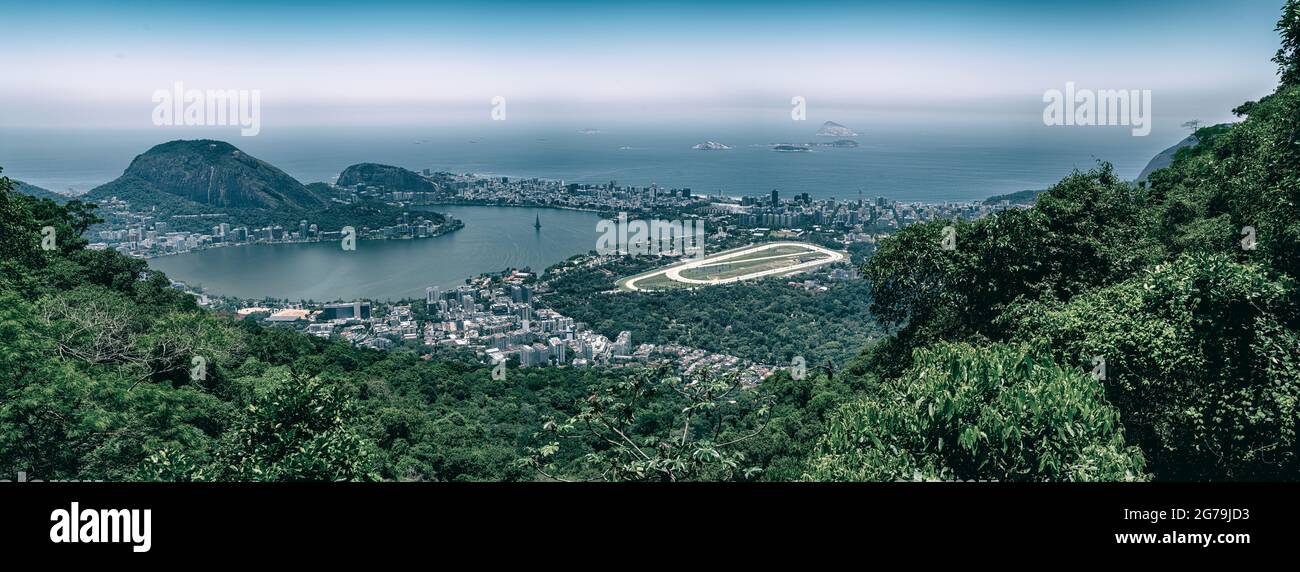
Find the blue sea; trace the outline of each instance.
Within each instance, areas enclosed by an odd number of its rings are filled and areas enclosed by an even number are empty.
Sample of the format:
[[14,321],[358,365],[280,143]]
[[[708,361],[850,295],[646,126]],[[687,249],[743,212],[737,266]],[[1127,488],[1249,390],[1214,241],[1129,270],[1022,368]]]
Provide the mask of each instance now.
[[[134,157],[157,143],[184,138],[220,138],[308,183],[333,180],[347,165],[374,161],[408,168],[562,180],[569,182],[686,187],[697,193],[739,195],[767,193],[778,188],[785,195],[806,192],[815,197],[886,196],[897,200],[933,202],[977,200],[996,194],[1047,187],[1075,169],[1089,169],[1100,160],[1113,162],[1122,178],[1135,178],[1152,156],[1183,138],[1186,132],[1158,121],[1150,137],[1133,137],[1128,127],[1048,127],[1034,116],[961,121],[881,119],[836,120],[859,132],[857,148],[818,147],[809,152],[783,153],[768,149],[774,143],[830,142],[837,138],[816,136],[820,121],[589,124],[580,122],[485,121],[471,125],[391,127],[264,127],[257,137],[240,137],[232,127],[196,128],[0,130],[0,165],[7,176],[59,192],[85,192],[120,175]],[[731,150],[701,151],[691,147],[707,140],[729,145]]]

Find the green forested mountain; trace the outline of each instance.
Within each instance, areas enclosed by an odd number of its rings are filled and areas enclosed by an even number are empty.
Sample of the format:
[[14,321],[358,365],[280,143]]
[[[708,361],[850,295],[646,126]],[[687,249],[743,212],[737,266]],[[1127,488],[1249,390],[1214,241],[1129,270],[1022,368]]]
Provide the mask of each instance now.
[[58,204],[63,204],[71,200],[71,197],[58,193],[20,181],[13,180],[13,191],[42,199],[48,199]]
[[[9,179],[0,180],[0,472],[46,479],[428,480],[741,480],[1295,480],[1300,473],[1300,289],[1300,43],[1300,0],[1288,0],[1280,22],[1279,85],[1273,94],[1237,107],[1238,123],[1196,132],[1197,141],[1140,185],[1119,180],[1108,164],[1072,174],[1039,195],[1034,208],[1010,210],[976,221],[940,221],[910,226],[884,242],[863,267],[871,285],[870,318],[889,326],[889,334],[838,368],[810,368],[807,377],[780,373],[751,390],[724,379],[680,379],[666,370],[513,369],[496,381],[485,366],[463,358],[365,350],[206,312],[142,261],[86,248],[80,234],[97,220],[93,208],[75,200],[63,205],[14,192]],[[737,295],[732,321],[773,313]],[[958,230],[955,250],[940,245],[947,224]],[[689,314],[719,320],[704,307]]]
[[279,169],[246,153],[223,141],[207,140],[177,140],[155,146],[134,159],[119,178],[92,190],[86,198],[97,199],[129,192],[171,195],[187,201],[213,207],[275,209],[280,208],[299,209],[323,206],[325,201],[299,182]]
[[411,171],[400,167],[370,163],[362,163],[347,167],[340,175],[336,183],[340,186],[353,186],[359,184],[377,185],[382,186],[391,191],[416,192],[434,192],[438,190],[437,186],[423,177]]
[[1038,194],[1044,191],[1038,190],[1025,190],[1012,193],[992,196],[982,202],[987,205],[995,205],[1005,200],[1012,204],[1019,205],[1032,205],[1036,201]]
[[[278,225],[288,228],[296,227],[301,220],[307,220],[323,231],[336,231],[345,226],[376,229],[396,224],[404,214],[401,208],[374,200],[348,204],[332,201],[335,191],[323,182],[304,185],[279,169],[238,149],[226,142],[211,140],[178,140],[158,145],[136,157],[119,178],[91,190],[82,199],[89,202],[102,202],[114,197],[127,201],[134,211],[150,211],[177,230],[207,233],[215,221],[253,228]],[[441,225],[443,216],[438,213],[426,212],[421,215]]]

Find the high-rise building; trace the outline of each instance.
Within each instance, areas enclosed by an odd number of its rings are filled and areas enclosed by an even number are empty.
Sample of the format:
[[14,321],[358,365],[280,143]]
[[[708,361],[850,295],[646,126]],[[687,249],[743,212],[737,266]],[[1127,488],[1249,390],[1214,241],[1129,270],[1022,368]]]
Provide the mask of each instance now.
[[551,356],[555,358],[557,365],[561,365],[567,362],[566,348],[567,348],[563,341],[556,337],[551,337],[549,340],[549,344]]
[[370,302],[356,301],[352,303],[344,303],[326,304],[323,309],[321,316],[323,320],[346,319],[366,319],[370,318],[371,312]]
[[779,199],[778,190],[774,189],[771,192],[771,207],[775,207],[779,206]]
[[512,301],[516,303],[531,303],[532,290],[531,287],[523,285],[510,285],[509,289]]
[[618,336],[612,348],[612,354],[616,356],[627,356],[632,354],[632,346],[630,337],[631,335],[629,331],[622,331]]

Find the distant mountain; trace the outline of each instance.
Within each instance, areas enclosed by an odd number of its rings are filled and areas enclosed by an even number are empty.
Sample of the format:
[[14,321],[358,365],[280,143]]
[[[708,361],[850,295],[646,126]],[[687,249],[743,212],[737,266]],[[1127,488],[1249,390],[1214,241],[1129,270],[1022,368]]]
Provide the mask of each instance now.
[[51,200],[59,204],[63,204],[74,198],[70,196],[50,191],[46,189],[25,183],[21,181],[14,180],[15,185],[14,189],[18,192],[39,198]]
[[984,201],[984,205],[995,205],[1005,200],[1011,204],[1020,205],[1032,205],[1036,203],[1037,196],[1044,190],[1025,190],[1008,194],[992,196]]
[[1170,166],[1180,150],[1197,145],[1204,139],[1219,134],[1232,125],[1226,123],[1203,128],[1198,130],[1173,146],[1170,147],[1153,157],[1137,178],[1137,181],[1145,181],[1152,172]]
[[347,187],[363,184],[383,187],[389,191],[414,192],[435,192],[439,189],[434,183],[414,172],[400,167],[371,163],[363,163],[347,167],[340,175],[336,183],[338,186]]
[[129,196],[137,200],[156,200],[170,202],[174,198],[213,207],[267,209],[300,209],[318,207],[326,204],[324,199],[278,168],[245,153],[226,142],[210,140],[178,140],[158,145],[136,157],[119,178],[94,189],[86,197],[91,200],[113,196]]
[[[345,226],[375,229],[397,224],[404,219],[405,208],[370,199],[353,202],[341,200],[336,188],[324,183],[304,185],[279,169],[222,141],[199,140],[195,141],[174,141],[156,146],[133,160],[121,177],[94,189],[79,199],[91,202],[102,202],[115,197],[128,203],[129,211],[122,213],[105,209],[99,212],[109,225],[122,226],[141,223],[141,216],[167,223],[173,231],[208,232],[218,223],[259,228],[277,225],[291,229],[304,221],[317,225],[321,231],[335,231]],[[416,174],[394,167],[364,164],[345,170],[346,177],[363,177],[375,172],[378,180],[409,181]],[[437,224],[447,222],[439,213],[421,212],[420,216]]]
[[851,129],[843,125],[830,121],[823,123],[817,134],[818,136],[839,137],[854,137],[859,135]]
[[1199,140],[1195,134],[1192,134],[1153,157],[1142,171],[1137,180],[1142,181],[1146,180],[1153,171],[1170,166],[1177,152],[1181,149],[1199,144]]

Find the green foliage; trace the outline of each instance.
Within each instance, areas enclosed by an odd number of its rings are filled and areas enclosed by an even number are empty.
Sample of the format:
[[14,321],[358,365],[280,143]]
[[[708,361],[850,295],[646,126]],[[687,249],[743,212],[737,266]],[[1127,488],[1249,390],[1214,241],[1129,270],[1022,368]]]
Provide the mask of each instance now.
[[[1065,298],[1084,289],[1112,281],[1152,260],[1151,246],[1142,234],[1144,195],[1127,183],[1117,180],[1109,163],[1095,170],[1075,173],[1040,195],[1036,207],[1028,210],[1012,209],[975,221],[935,222],[910,226],[884,242],[864,269],[875,285],[874,313],[890,323],[910,323],[921,329],[937,327],[972,333],[988,333],[993,318],[1005,307],[1023,298]],[[944,250],[941,245],[942,228],[950,223],[956,230],[956,249]]]
[[1288,0],[1282,9],[1282,15],[1276,28],[1281,37],[1281,46],[1273,60],[1279,67],[1280,83],[1284,86],[1294,86],[1300,84],[1300,0]]
[[[795,379],[786,372],[779,372],[764,380],[756,390],[756,398],[770,404],[771,410],[765,429],[757,434],[734,445],[734,451],[743,456],[746,466],[762,469],[757,478],[766,481],[786,482],[800,480],[804,473],[806,461],[811,454],[816,443],[826,431],[827,425],[833,413],[844,401],[853,397],[861,380],[846,374],[832,376],[823,371],[810,370],[804,379]],[[721,437],[729,439],[741,434],[746,424],[739,428],[725,430]]]
[[1160,265],[1124,283],[1074,298],[1069,303],[1026,306],[1014,315],[1020,339],[1049,342],[1061,363],[1089,364],[1095,355],[1105,358],[1107,395],[1121,411],[1130,439],[1143,446],[1158,477],[1179,480],[1208,479],[1292,479],[1297,473],[1297,401],[1300,391],[1300,337],[1285,321],[1295,315],[1293,282],[1271,278],[1260,265],[1235,263],[1220,255],[1186,255],[1170,264]]
[[11,281],[14,276],[24,275],[32,269],[43,265],[42,255],[39,247],[40,239],[40,229],[32,213],[35,201],[12,191],[15,182],[6,177],[0,177],[0,264],[4,265],[0,280]]
[[32,305],[6,292],[0,292],[0,393],[0,469],[11,474],[21,470],[43,479],[133,479],[136,466],[150,448],[167,446],[203,447],[212,437],[201,428],[218,422],[227,411],[222,402],[203,392],[144,382],[144,365],[118,368],[108,364],[111,356],[130,347],[130,338],[114,337],[117,330],[105,329],[102,344],[77,334],[78,348],[104,360],[95,364],[64,353],[59,341],[68,331],[62,322],[50,320]]
[[[638,341],[684,344],[782,366],[798,354],[815,366],[804,379],[779,372],[754,389],[730,379],[683,379],[655,370],[510,369],[505,382],[493,380],[487,367],[458,356],[373,351],[205,312],[143,261],[86,248],[80,234],[99,221],[91,205],[71,201],[64,205],[16,193],[13,182],[0,176],[0,472],[49,479],[277,480],[882,480],[949,479],[1043,480],[1296,480],[1300,368],[1300,121],[1300,0],[1288,0],[1278,26],[1280,86],[1274,94],[1236,108],[1241,123],[1208,127],[1141,186],[1118,180],[1109,165],[1071,175],[1038,196],[1035,206],[981,219],[913,225],[885,240],[864,268],[869,281],[838,283],[816,295],[772,281],[667,293],[610,293],[615,279],[647,270],[657,259],[625,259],[600,267],[552,268],[543,301],[609,336],[628,329]],[[307,216],[290,210],[225,213],[256,226],[311,220],[327,231],[344,218],[357,227],[357,212],[330,209]],[[212,211],[175,196],[155,198],[163,217]],[[147,189],[125,176],[112,190],[130,200],[144,200]],[[393,222],[397,213],[360,206],[377,227]],[[857,353],[876,333],[876,319],[898,330]],[[55,227],[56,249],[41,249],[41,228]],[[940,246],[946,225],[956,229],[956,249]],[[1095,379],[1086,372],[1100,356],[1106,374]],[[177,219],[204,231],[210,219]],[[1257,244],[1242,243],[1243,232],[1253,228]],[[210,368],[196,377],[194,357]]]
[[982,204],[989,205],[996,205],[1003,201],[1007,201],[1011,204],[1018,205],[1032,205],[1037,201],[1037,196],[1043,190],[1024,190],[1006,194],[992,196],[984,200]]
[[[1300,86],[1279,88],[1276,93],[1250,105],[1250,118],[1210,136],[1178,158],[1171,167],[1153,173],[1150,182],[1151,193],[1160,200],[1156,210],[1160,221],[1156,235],[1173,253],[1192,252],[1212,252],[1224,254],[1240,261],[1263,258],[1271,268],[1295,276],[1300,274],[1300,213],[1300,149],[1293,143],[1300,139],[1300,127],[1293,119],[1300,110]],[[1255,229],[1258,245],[1253,251],[1241,248],[1242,230],[1248,226]]]
[[880,331],[868,310],[872,298],[869,283],[859,280],[835,282],[824,281],[829,291],[812,293],[774,279],[696,289],[661,292],[614,292],[616,280],[670,263],[665,259],[641,257],[615,261],[598,267],[570,270],[548,281],[551,292],[541,302],[611,338],[626,330],[639,343],[674,343],[732,355],[760,363],[788,365],[795,356],[803,356],[808,363],[843,362],[857,354]]
[[1179,150],[1169,167],[1153,172],[1144,186],[1117,182],[1107,168],[1073,175],[1040,196],[1037,206],[1022,213],[1010,212],[969,224],[957,223],[957,250],[939,249],[939,224],[909,228],[884,243],[865,269],[876,284],[874,310],[885,320],[903,326],[896,335],[869,348],[858,366],[890,380],[910,366],[913,352],[946,341],[1029,343],[1069,369],[1089,370],[1095,357],[1105,359],[1105,394],[1118,411],[1130,441],[1142,448],[1154,478],[1170,480],[1293,480],[1297,474],[1297,401],[1300,385],[1296,276],[1300,276],[1300,126],[1300,89],[1296,55],[1300,32],[1300,2],[1287,1],[1279,27],[1283,41],[1277,59],[1283,79],[1276,93],[1234,110],[1246,120],[1197,130],[1197,145]]
[[1057,481],[1139,480],[1143,479],[1143,456],[1136,448],[1126,446],[1117,412],[1104,400],[1101,387],[1085,373],[1062,367],[1023,348],[998,344],[984,347],[942,343],[917,352],[914,364],[904,375],[867,396],[844,405],[834,414],[808,465],[808,479],[832,481],[948,480]]
[[69,196],[53,192],[46,189],[25,183],[21,181],[13,180],[13,191],[32,196],[39,199],[48,199],[58,204],[63,204],[69,201]]
[[[322,232],[338,231],[345,226],[352,226],[358,230],[388,227],[401,222],[404,209],[377,201],[364,201],[353,204],[331,202],[319,207],[309,209],[285,206],[281,208],[221,207],[190,201],[181,197],[157,191],[146,185],[125,177],[114,182],[111,188],[98,188],[91,192],[90,199],[103,200],[114,197],[127,201],[133,210],[144,210],[154,207],[157,220],[167,223],[172,230],[210,234],[213,226],[223,222],[252,229],[278,225],[286,229],[297,229],[301,220],[307,220]],[[421,210],[419,215],[438,224],[445,222],[445,217],[439,213]],[[118,227],[131,222],[108,212],[106,220]]]
[[[671,376],[666,371],[644,370],[627,378],[599,387],[580,403],[577,413],[563,421],[549,421],[542,428],[556,439],[579,439],[589,443],[592,451],[581,457],[579,473],[591,475],[593,479],[613,481],[660,481],[671,482],[696,479],[729,480],[753,477],[760,472],[758,468],[746,465],[743,453],[736,451],[736,446],[762,433],[770,414],[770,401],[742,389],[738,376],[723,378],[702,377],[687,379]],[[526,462],[548,478],[567,480],[557,473],[552,458],[561,451],[561,443],[557,440],[529,449],[531,456]]]
[[[1076,172],[1040,195],[1036,207],[1026,210],[1007,210],[976,221],[939,221],[909,226],[884,242],[863,269],[874,286],[873,312],[884,324],[906,324],[896,340],[872,351],[873,365],[885,377],[895,376],[910,363],[910,349],[940,340],[1004,340],[1009,337],[996,319],[1005,310],[1030,299],[1066,299],[1077,293],[1118,280],[1156,259],[1161,249],[1143,234],[1148,216],[1143,192],[1128,183],[1117,180],[1108,163],[1090,172]],[[954,226],[957,246],[950,251],[942,248],[943,226]]]
[[223,437],[209,465],[200,465],[184,454],[178,455],[166,449],[160,450],[146,460],[144,471],[173,480],[296,481],[362,481],[379,479],[371,445],[353,425],[356,411],[352,400],[344,395],[338,386],[322,384],[319,380],[288,375],[281,370],[275,370],[263,378],[243,381],[263,386],[253,389],[257,394],[238,420]]

